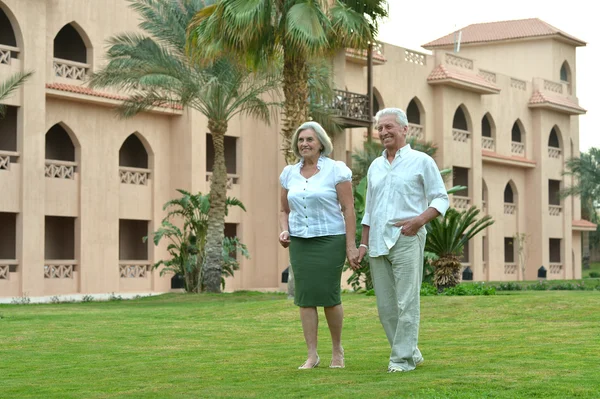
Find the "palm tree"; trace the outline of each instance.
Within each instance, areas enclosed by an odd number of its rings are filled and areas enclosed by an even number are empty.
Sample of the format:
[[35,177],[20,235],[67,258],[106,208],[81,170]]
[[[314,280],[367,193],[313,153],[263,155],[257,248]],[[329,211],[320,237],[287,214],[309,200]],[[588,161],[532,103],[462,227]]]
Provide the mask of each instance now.
[[288,164],[297,161],[290,147],[292,134],[301,123],[309,119],[309,84],[310,64],[316,59],[323,58],[338,49],[347,48],[366,49],[369,42],[373,42],[377,29],[377,19],[387,15],[385,0],[222,0],[200,11],[193,20],[189,28],[189,48],[191,52],[218,59],[222,54],[235,53],[244,56],[248,62],[256,68],[262,68],[275,61],[283,66],[283,88],[284,100],[282,136],[284,140],[282,150]]
[[425,247],[425,251],[436,254],[439,258],[432,262],[435,269],[434,276],[434,284],[440,292],[449,287],[453,287],[458,284],[461,265],[460,258],[462,254],[465,243],[481,231],[494,223],[491,216],[487,215],[477,221],[477,216],[480,212],[474,205],[467,210],[460,212],[453,208],[448,209],[444,217],[439,217],[431,221],[426,225],[427,235]]
[[141,15],[142,21],[139,26],[149,35],[126,33],[115,36],[109,40],[110,47],[107,53],[109,62],[103,69],[91,77],[90,83],[91,87],[112,87],[133,93],[128,100],[124,101],[120,109],[122,116],[129,117],[149,108],[159,105],[190,107],[204,114],[208,120],[208,128],[213,137],[214,155],[213,173],[210,188],[210,203],[205,260],[203,271],[204,288],[211,292],[220,292],[227,177],[224,153],[224,139],[230,119],[239,114],[256,117],[268,123],[270,118],[270,104],[263,99],[264,95],[275,90],[278,82],[276,75],[265,75],[253,74],[235,59],[224,55],[209,64],[192,61],[185,52],[187,26],[194,16],[204,7],[205,0],[129,0],[132,8]]
[[600,196],[600,149],[592,147],[588,151],[581,154],[579,158],[575,157],[568,159],[566,163],[566,171],[562,174],[574,177],[574,185],[567,187],[561,192],[561,196],[565,197],[570,196],[580,196],[582,208],[582,217],[598,225],[596,232],[590,233],[590,238],[593,245],[596,246],[600,243],[600,218],[596,210]]
[[[33,75],[33,72],[20,72],[15,74],[10,77],[4,82],[0,84],[0,101],[5,99],[13,92],[25,82],[29,77]],[[0,117],[4,117],[6,112],[6,105],[0,103]]]

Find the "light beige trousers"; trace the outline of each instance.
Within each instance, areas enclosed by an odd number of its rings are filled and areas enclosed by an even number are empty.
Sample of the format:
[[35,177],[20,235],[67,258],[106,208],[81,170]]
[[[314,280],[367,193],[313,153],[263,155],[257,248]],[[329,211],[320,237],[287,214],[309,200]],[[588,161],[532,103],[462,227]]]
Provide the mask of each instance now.
[[407,236],[401,235],[387,256],[370,257],[370,266],[377,302],[379,317],[391,347],[391,353],[388,367],[409,371],[415,369],[416,365],[424,360],[417,346],[420,317],[420,290],[422,279],[423,256],[426,236],[426,231],[422,228],[416,236]]

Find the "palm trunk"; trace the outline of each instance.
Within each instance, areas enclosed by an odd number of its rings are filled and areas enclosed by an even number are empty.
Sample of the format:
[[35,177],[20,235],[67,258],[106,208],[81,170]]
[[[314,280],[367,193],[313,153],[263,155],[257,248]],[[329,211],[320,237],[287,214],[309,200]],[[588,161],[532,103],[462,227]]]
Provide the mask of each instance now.
[[287,49],[284,44],[283,88],[285,96],[283,114],[283,126],[282,130],[283,142],[282,149],[287,165],[296,162],[296,158],[291,149],[291,138],[296,129],[309,118],[308,103],[308,66],[304,57],[294,53],[293,49]]
[[456,286],[460,280],[460,272],[461,266],[460,259],[458,256],[450,254],[451,255],[444,255],[432,263],[435,268],[434,275],[434,284],[440,293],[446,288],[450,288]]
[[208,218],[207,239],[205,249],[205,259],[203,275],[203,285],[205,291],[217,293],[221,292],[222,262],[222,249],[224,234],[224,225],[226,201],[226,193],[227,173],[225,164],[224,149],[224,136],[227,129],[227,121],[221,121],[209,120],[208,126],[213,138],[214,152],[214,158],[213,173],[210,188],[210,207]]

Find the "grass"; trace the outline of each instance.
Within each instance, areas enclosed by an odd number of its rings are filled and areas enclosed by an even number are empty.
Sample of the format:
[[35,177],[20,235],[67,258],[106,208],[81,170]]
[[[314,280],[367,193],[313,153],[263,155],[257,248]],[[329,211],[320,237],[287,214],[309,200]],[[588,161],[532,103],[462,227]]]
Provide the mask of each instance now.
[[582,272],[582,278],[590,278],[590,273],[593,272],[600,273],[600,262],[596,262],[594,263],[590,263],[590,268],[588,269],[583,269]]
[[[374,297],[346,293],[343,298],[346,312],[344,334],[347,368],[334,371],[326,367],[305,371],[295,369],[304,361],[305,351],[297,309],[284,295],[246,292],[220,295],[197,295],[175,294],[124,301],[14,306],[0,305],[0,398],[11,398],[307,398],[593,398],[599,395],[598,354],[600,350],[600,293],[596,291],[507,292],[494,296],[462,297],[423,297],[420,345],[426,362],[412,373],[386,373],[389,348],[378,320]],[[320,309],[320,353],[324,367],[330,362],[330,338]]]

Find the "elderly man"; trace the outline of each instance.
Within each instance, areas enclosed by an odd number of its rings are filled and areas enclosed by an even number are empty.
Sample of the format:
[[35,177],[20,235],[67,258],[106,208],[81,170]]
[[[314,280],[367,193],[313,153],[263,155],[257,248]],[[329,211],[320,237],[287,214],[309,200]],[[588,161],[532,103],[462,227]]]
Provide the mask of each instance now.
[[373,161],[368,170],[368,183],[365,214],[362,221],[363,231],[359,252],[359,261],[368,253],[372,277],[376,296],[379,316],[391,348],[388,372],[401,372],[414,370],[417,365],[423,362],[423,358],[417,346],[420,316],[420,291],[426,231],[424,225],[434,218],[445,213],[449,205],[447,192],[435,161],[426,154],[412,149],[406,142],[408,123],[406,115],[401,109],[387,108],[377,112],[375,119],[380,139],[385,149],[380,157]]

